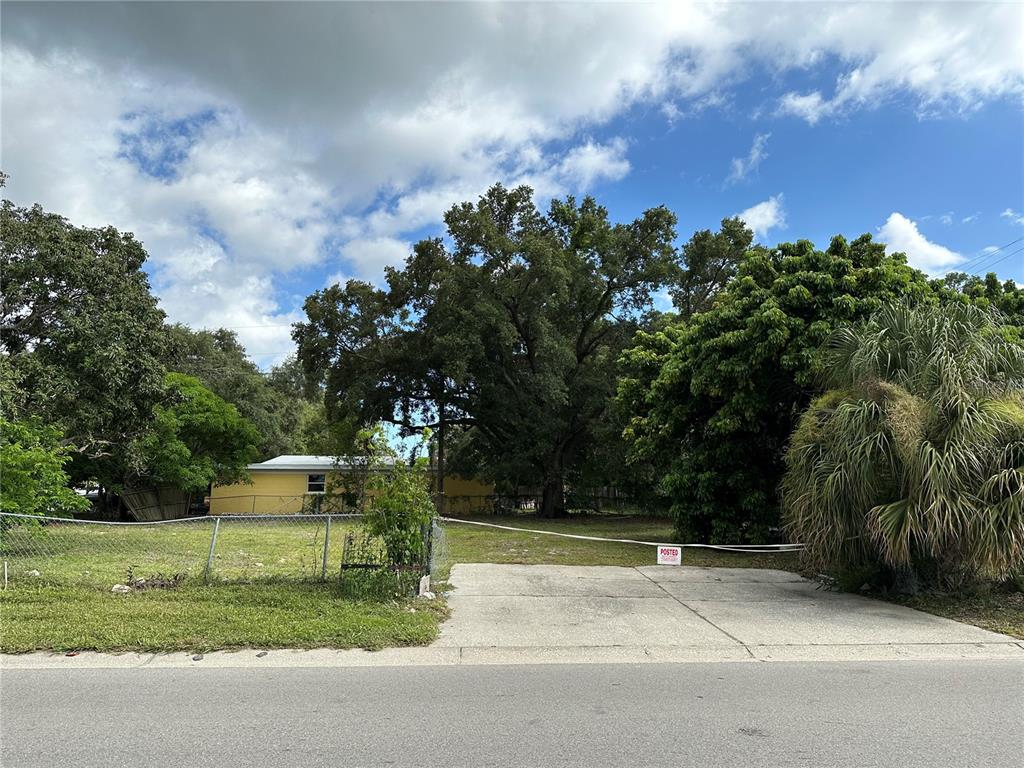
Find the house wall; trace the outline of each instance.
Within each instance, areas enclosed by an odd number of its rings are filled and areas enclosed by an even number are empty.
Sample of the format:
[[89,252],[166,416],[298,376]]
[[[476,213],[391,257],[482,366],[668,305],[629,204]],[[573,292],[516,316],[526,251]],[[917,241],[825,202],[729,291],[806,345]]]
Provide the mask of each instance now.
[[[210,499],[210,515],[252,514],[296,514],[302,512],[304,501],[308,505],[306,492],[308,475],[314,472],[295,472],[250,470],[252,483],[243,483],[213,486]],[[481,503],[493,496],[494,486],[450,474],[445,480],[446,497],[462,499],[479,499]],[[324,512],[342,510],[322,508]]]
[[210,502],[210,515],[247,514],[293,514],[302,511],[303,500],[306,494],[308,472],[265,472],[251,471],[251,483],[241,483],[213,487]]

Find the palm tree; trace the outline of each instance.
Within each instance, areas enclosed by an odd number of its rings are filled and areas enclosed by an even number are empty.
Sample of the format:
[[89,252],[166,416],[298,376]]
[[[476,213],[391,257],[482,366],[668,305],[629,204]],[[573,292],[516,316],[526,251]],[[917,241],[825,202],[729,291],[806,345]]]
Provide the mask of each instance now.
[[815,566],[838,569],[880,562],[899,574],[914,574],[951,587],[977,576],[1003,577],[1024,566],[1024,344],[998,313],[963,304],[915,307],[901,303],[880,309],[864,324],[837,331],[824,351],[829,391],[813,403],[802,416],[791,439],[782,491],[785,524],[792,539],[806,544],[806,557]]

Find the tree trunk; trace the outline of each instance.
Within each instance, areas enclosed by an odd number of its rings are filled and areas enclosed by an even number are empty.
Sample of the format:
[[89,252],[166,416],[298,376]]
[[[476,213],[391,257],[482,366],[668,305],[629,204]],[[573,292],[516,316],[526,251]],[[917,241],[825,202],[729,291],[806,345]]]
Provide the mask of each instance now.
[[559,474],[546,478],[543,488],[540,516],[546,518],[562,517],[566,515],[564,499],[563,475]]
[[445,435],[446,429],[445,410],[443,404],[440,409],[437,450],[437,459],[436,506],[438,516],[445,516],[445,477],[446,473],[445,456]]

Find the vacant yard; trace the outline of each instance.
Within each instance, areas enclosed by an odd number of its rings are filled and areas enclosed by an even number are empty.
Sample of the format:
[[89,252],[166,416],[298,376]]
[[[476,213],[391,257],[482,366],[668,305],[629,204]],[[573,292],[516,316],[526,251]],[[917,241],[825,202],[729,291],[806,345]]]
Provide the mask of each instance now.
[[254,583],[183,586],[174,589],[115,594],[94,588],[29,585],[9,588],[0,598],[0,650],[11,653],[38,650],[160,651],[181,650],[198,651],[247,647],[265,648],[358,647],[374,649],[392,646],[429,644],[436,636],[445,605],[437,601],[353,602],[341,596],[335,584],[313,583]]
[[[87,523],[66,523],[15,525],[0,533],[0,550],[8,564],[10,580],[16,584],[28,581],[56,585],[77,584],[109,587],[125,581],[129,567],[137,577],[183,573],[192,580],[204,577],[214,531],[213,518],[195,518],[152,525],[107,525]],[[222,519],[218,529],[209,576],[212,581],[292,579],[312,579],[321,576],[326,525],[324,519],[296,517],[287,519]],[[359,524],[348,518],[332,520],[327,572],[337,573],[345,533]]]
[[[2,544],[11,582],[0,596],[0,651],[13,652],[36,650],[160,651],[252,647],[383,647],[431,643],[446,612],[444,600],[353,601],[344,597],[336,583],[344,534],[359,524],[350,520],[332,522],[326,582],[317,581],[322,569],[324,522],[307,519],[221,522],[209,584],[202,583],[214,524],[209,518],[168,525],[120,527],[64,524],[48,529],[30,528],[3,531]],[[636,566],[654,564],[654,549],[643,545],[568,539],[530,532],[501,530],[446,522],[440,547],[447,565],[458,562]],[[611,538],[673,542],[671,522],[643,516],[579,515],[557,521],[521,515],[475,517],[471,520],[515,527]],[[928,595],[894,600],[918,609],[1024,638],[1024,595],[995,592],[971,597]],[[684,565],[799,569],[796,554],[743,554],[686,548]],[[113,594],[112,585],[125,582],[129,567],[136,578],[183,573],[187,576],[179,587]]]
[[[454,522],[444,524],[449,561],[454,562],[472,562],[583,565],[612,565],[633,566],[654,564],[656,557],[654,547],[634,544],[577,540],[526,532],[516,532]],[[675,539],[671,522],[663,518],[613,515],[574,515],[566,519],[548,520],[531,516],[518,515],[514,516],[479,516],[465,519],[515,527],[608,538],[625,538],[671,544]],[[684,550],[683,565],[771,568],[794,570],[798,564],[795,554],[743,554],[696,548]]]
[[[318,582],[322,569],[325,525],[323,519],[253,520],[221,520],[208,585],[203,581],[214,525],[210,518],[200,518],[171,524],[120,526],[61,523],[45,527],[30,525],[4,529],[0,542],[11,582],[0,598],[0,651],[17,652],[37,649],[126,651],[195,650],[241,647],[380,647],[428,643],[435,637],[444,606],[423,601],[357,602],[344,598],[336,582],[345,534],[359,524],[343,518],[332,522],[326,582]],[[186,574],[179,587],[115,594],[110,588],[127,582],[129,568],[134,578]]]

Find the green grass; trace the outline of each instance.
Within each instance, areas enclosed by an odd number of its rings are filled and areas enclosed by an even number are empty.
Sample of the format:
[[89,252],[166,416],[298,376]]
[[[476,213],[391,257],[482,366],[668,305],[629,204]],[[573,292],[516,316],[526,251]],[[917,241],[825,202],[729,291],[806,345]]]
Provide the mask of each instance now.
[[[332,524],[327,583],[314,581],[321,569],[323,526],[310,522],[221,523],[210,585],[202,583],[212,525],[208,519],[178,525],[128,528],[65,526],[40,533],[31,529],[4,531],[2,540],[12,582],[0,595],[0,650],[6,652],[87,650],[152,652],[178,650],[199,651],[239,648],[383,647],[428,644],[435,638],[446,611],[443,601],[351,601],[342,595],[336,583],[343,533],[355,524]],[[652,546],[578,540],[446,522],[444,544],[448,565],[460,562],[635,566],[655,563]],[[993,592],[974,596],[923,595],[894,602],[1024,639],[1024,594]],[[662,518],[614,515],[574,515],[568,519],[548,520],[526,515],[468,517],[501,525],[603,537],[673,542],[672,523]],[[684,565],[771,568],[797,571],[799,566],[796,554],[743,554],[686,548]],[[110,587],[123,582],[129,565],[138,578],[157,573],[187,572],[186,581],[177,588],[113,594]],[[40,577],[26,575],[38,569]]]
[[[194,579],[204,576],[213,530],[213,519],[197,518],[170,524],[147,526],[115,526],[74,523],[60,523],[43,527],[28,525],[3,530],[1,538],[3,558],[8,561],[11,582],[35,581],[55,585],[76,584],[109,588],[125,581],[129,566],[138,578],[157,573],[168,575],[181,572]],[[325,525],[322,520],[295,518],[291,520],[222,519],[219,529],[210,575],[211,581],[270,580],[278,578],[313,579],[321,574]],[[333,521],[327,571],[336,574],[340,562],[343,534],[357,524],[346,520]],[[39,571],[40,577],[28,577],[30,571]]]
[[[43,529],[26,525],[2,531],[3,558],[8,561],[9,587],[0,594],[0,651],[52,650],[153,651],[222,649],[244,647],[381,647],[425,644],[434,640],[445,607],[420,601],[360,602],[344,599],[336,582],[344,535],[355,523],[333,521],[326,582],[319,582],[323,556],[324,524],[311,520],[265,521],[223,520],[220,526],[209,585],[203,582],[213,525],[208,518],[169,525],[124,527],[63,524]],[[129,567],[137,578],[185,573],[187,578],[178,588],[138,591],[123,595],[110,592],[113,585],[126,582]]]
[[[172,525],[124,527],[65,525],[44,530],[25,528],[4,531],[2,541],[12,583],[0,596],[0,650],[11,653],[38,650],[165,651],[178,650],[201,651],[247,647],[381,647],[431,643],[446,612],[443,601],[356,602],[343,598],[336,583],[342,536],[354,523],[332,524],[327,583],[314,582],[322,567],[323,525],[308,521],[222,521],[209,585],[201,583],[213,526],[209,519]],[[648,546],[575,540],[446,523],[447,562],[544,563],[583,565],[652,565],[655,551]],[[554,521],[528,516],[487,516],[472,519],[502,524],[589,535],[671,542],[672,526],[664,519],[629,516],[578,516]],[[742,555],[687,549],[684,562],[693,565],[790,568],[796,564],[792,555]],[[178,588],[113,594],[110,587],[124,581],[129,566],[137,577],[186,572],[186,581]]]
[[[504,563],[580,565],[611,565],[634,566],[655,564],[656,556],[653,546],[576,540],[533,533],[508,531],[452,522],[444,525],[449,561]],[[464,519],[515,527],[610,538],[624,538],[671,544],[675,539],[671,522],[663,518],[613,515],[574,515],[566,519],[548,520],[526,515],[507,516],[477,516]],[[773,568],[785,570],[796,570],[798,558],[793,554],[742,554],[703,549],[685,549],[682,564],[691,566]]]
[[156,652],[176,650],[201,651],[249,647],[262,648],[357,647],[375,649],[392,646],[423,645],[435,639],[445,606],[421,601],[383,602],[352,602],[341,597],[335,585],[319,583],[254,583],[183,586],[175,589],[146,591],[121,595],[85,587],[30,585],[7,589],[0,598],[0,649],[8,653],[42,650],[78,650]]

